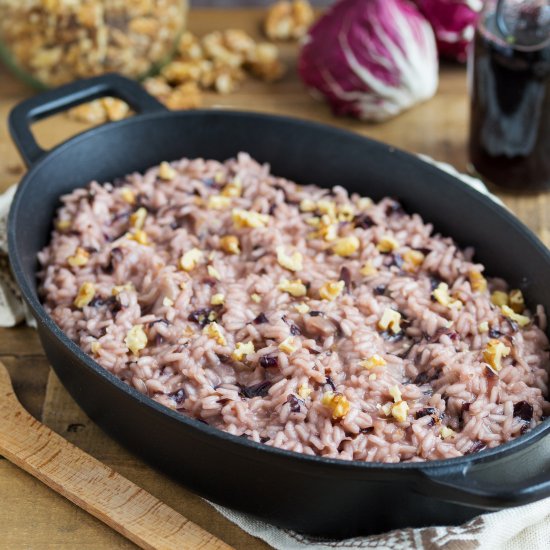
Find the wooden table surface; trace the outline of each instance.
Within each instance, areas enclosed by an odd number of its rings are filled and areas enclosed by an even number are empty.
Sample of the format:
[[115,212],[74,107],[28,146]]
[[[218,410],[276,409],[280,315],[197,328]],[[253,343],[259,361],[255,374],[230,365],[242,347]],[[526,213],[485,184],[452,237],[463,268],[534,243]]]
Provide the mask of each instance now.
[[[0,358],[9,368],[19,398],[32,414],[71,441],[121,473],[200,525],[237,548],[266,548],[265,544],[246,534],[214,511],[209,505],[125,451],[90,422],[69,397],[51,371],[34,330],[24,327],[0,330]],[[282,49],[290,70],[282,82],[271,85],[251,81],[246,83],[239,92],[229,96],[209,95],[205,104],[291,115],[337,125],[386,142],[410,151],[429,155],[438,160],[447,162],[465,172],[467,164],[466,148],[468,111],[465,68],[457,66],[442,66],[439,91],[434,99],[384,124],[368,125],[346,119],[334,119],[324,105],[316,102],[305,93],[295,73],[296,45],[287,45]],[[88,548],[96,550],[111,548],[132,548],[132,544],[0,457],[0,548]],[[6,121],[9,110],[20,100],[33,93],[0,67],[0,190],[4,190],[21,176],[24,170],[17,153],[9,138]],[[242,10],[193,10],[190,20],[191,30],[201,33],[228,27],[242,28],[257,36],[262,11]],[[524,196],[499,194],[508,206],[550,246],[550,196],[546,194]],[[86,126],[61,116],[36,124],[36,132],[42,145],[51,146],[69,136],[83,130]]]

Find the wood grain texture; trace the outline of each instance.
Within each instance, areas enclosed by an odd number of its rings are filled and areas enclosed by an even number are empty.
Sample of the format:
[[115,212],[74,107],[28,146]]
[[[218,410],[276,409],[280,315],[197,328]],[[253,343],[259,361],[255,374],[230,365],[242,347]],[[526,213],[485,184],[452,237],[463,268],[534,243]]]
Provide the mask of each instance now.
[[[62,387],[54,374],[50,374],[35,331],[26,327],[10,330],[0,330],[0,357],[6,364],[14,381],[16,393],[26,407],[52,429],[148,491],[186,517],[235,547],[257,550],[268,548],[265,544],[248,535],[214,511],[210,505],[132,455],[104,434],[81,412]],[[295,74],[296,50],[295,45],[283,45],[283,55],[290,70],[281,82],[270,85],[250,80],[236,93],[228,96],[206,95],[205,105],[284,114],[331,124],[381,140],[408,151],[422,153],[451,164],[464,172],[467,168],[467,152],[468,106],[466,72],[462,66],[442,65],[439,90],[435,98],[384,124],[368,125],[352,120],[334,118],[326,106],[312,99],[304,90]],[[128,541],[6,461],[0,459],[0,499],[10,505],[0,505],[0,549],[26,548],[33,549],[53,548],[62,550],[77,548],[100,550],[134,547]],[[8,112],[19,101],[33,93],[0,67],[0,191],[21,177],[23,166],[7,132],[6,119]],[[190,29],[200,34],[212,30],[230,27],[242,28],[258,37],[263,10],[208,10],[192,10],[190,21]],[[495,190],[513,212],[550,246],[550,198],[548,194],[526,196],[507,194]],[[87,126],[58,116],[35,125],[39,141],[48,148]]]
[[231,550],[229,546],[187,519],[162,502],[115,471],[70,443],[30,415],[17,400],[6,368],[0,361],[0,452],[12,462],[84,510],[96,517],[127,538],[146,550],[192,550],[196,549]]

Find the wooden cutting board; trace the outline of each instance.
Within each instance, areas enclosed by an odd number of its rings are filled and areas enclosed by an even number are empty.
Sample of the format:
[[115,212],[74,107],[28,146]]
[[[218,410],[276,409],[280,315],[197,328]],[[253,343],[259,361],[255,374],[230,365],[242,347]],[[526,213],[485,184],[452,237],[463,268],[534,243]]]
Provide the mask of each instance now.
[[[34,330],[21,327],[16,329],[0,329],[0,358],[9,368],[19,399],[34,415],[63,436],[139,485],[185,516],[236,548],[259,549],[268,546],[248,535],[214,511],[211,506],[128,453],[90,422],[67,394],[49,368]],[[253,81],[247,82],[239,92],[228,96],[210,95],[205,100],[206,105],[220,105],[247,110],[255,110],[296,116],[333,124],[382,140],[404,149],[429,155],[465,171],[467,162],[466,152],[468,107],[465,68],[448,64],[442,67],[439,91],[435,98],[391,121],[380,125],[365,125],[353,120],[333,118],[325,106],[312,100],[304,91],[295,73],[296,46],[286,44],[282,49],[290,71],[281,82],[271,85]],[[0,549],[89,549],[97,550],[133,548],[131,543],[0,457]],[[12,106],[32,92],[0,67],[0,191],[18,179],[24,170],[8,135],[5,119]],[[262,11],[237,9],[233,10],[193,10],[189,27],[200,34],[212,30],[230,27],[241,28],[258,37]],[[524,197],[497,193],[517,215],[550,246],[550,202],[548,193]],[[50,146],[75,133],[82,131],[86,126],[59,116],[36,125],[38,137],[44,145]]]

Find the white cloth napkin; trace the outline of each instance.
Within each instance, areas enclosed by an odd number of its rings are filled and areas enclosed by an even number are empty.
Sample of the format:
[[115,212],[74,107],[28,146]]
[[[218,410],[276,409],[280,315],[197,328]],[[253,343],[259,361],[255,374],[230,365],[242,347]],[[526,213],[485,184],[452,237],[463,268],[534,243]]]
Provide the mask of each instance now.
[[[550,498],[532,504],[479,516],[460,526],[438,526],[415,529],[402,529],[379,535],[335,541],[315,539],[301,535],[289,530],[281,529],[247,515],[210,503],[218,512],[250,534],[263,540],[274,548],[280,550],[302,550],[306,548],[314,550],[354,549],[402,550],[550,550]],[[34,320],[28,313],[9,270],[7,258],[6,225],[8,212],[16,187],[12,185],[0,198],[0,327],[11,327],[24,320],[35,327]],[[486,194],[502,206],[502,202],[495,196],[490,194],[481,181],[458,172],[448,164],[436,162],[422,155],[423,159],[458,177],[481,193]],[[550,455],[550,438],[546,438],[545,451]]]

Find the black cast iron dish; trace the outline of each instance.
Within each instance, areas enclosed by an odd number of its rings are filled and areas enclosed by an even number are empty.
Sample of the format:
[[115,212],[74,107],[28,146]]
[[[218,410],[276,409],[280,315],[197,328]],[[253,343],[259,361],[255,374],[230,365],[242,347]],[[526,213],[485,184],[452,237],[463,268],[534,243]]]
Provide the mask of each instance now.
[[[444,234],[451,235],[462,245],[473,245],[490,272],[500,275],[524,291],[528,302],[550,306],[550,253],[535,236],[507,211],[453,177],[410,155],[354,134],[308,122],[261,114],[217,111],[169,112],[138,85],[120,77],[111,75],[71,84],[23,102],[10,113],[11,133],[30,170],[21,183],[11,209],[9,221],[9,249],[14,275],[37,321],[39,334],[47,355],[60,379],[87,414],[111,435],[206,498],[262,518],[277,525],[312,534],[342,537],[383,531],[398,527],[460,523],[484,511],[528,503],[550,495],[550,457],[547,450],[550,419],[516,440],[494,449],[456,459],[423,463],[387,464],[349,462],[302,455],[264,446],[222,432],[163,407],[106,372],[62,333],[43,310],[36,293],[37,252],[47,243],[59,196],[94,179],[105,181],[173,159],[198,156],[223,160],[245,150],[261,162],[270,162],[274,173],[301,182],[329,186],[339,184],[377,199],[389,195],[398,197],[409,212],[418,212]],[[35,142],[29,127],[32,122],[84,102],[109,94],[126,100],[139,115],[123,121],[98,127],[75,137],[46,153]]]

